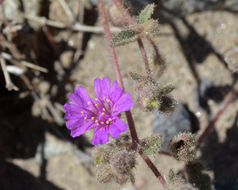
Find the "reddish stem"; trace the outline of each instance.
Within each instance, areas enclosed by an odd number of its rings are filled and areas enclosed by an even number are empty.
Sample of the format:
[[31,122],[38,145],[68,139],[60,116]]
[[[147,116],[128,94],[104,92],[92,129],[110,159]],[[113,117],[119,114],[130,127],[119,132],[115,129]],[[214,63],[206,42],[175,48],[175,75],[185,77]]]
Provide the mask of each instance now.
[[[110,42],[112,38],[110,30],[108,23],[108,20],[105,12],[104,7],[102,0],[98,0],[98,5],[101,17],[103,21],[103,25],[106,39],[109,50],[112,60],[113,69],[115,73],[117,79],[119,83],[119,86],[124,89],[124,85],[122,79],[122,77],[120,71],[117,57],[115,51],[114,47],[112,47],[110,46]],[[134,146],[135,149],[137,146],[138,141],[138,137],[136,131],[132,115],[130,111],[127,111],[126,114],[127,119],[131,134]]]
[[159,180],[165,189],[167,186],[167,184],[164,178],[153,163],[148,156],[141,151],[139,151],[140,156],[141,156],[146,163],[150,168],[154,174]]
[[[124,87],[120,71],[116,54],[114,48],[110,46],[111,37],[111,33],[109,27],[108,21],[104,8],[103,2],[102,0],[98,0],[98,6],[101,18],[102,18],[103,22],[104,31],[106,39],[110,54],[112,58],[112,62],[114,71],[116,75],[116,79],[118,80],[120,87],[124,89]],[[131,135],[133,143],[134,149],[136,149],[139,141],[135,127],[132,115],[130,111],[127,111],[126,114],[127,119]],[[141,151],[138,152],[147,164],[150,169],[152,170],[155,175],[160,181],[165,188],[166,186],[166,182],[165,180],[156,167],[151,161],[147,155],[146,155]]]
[[228,93],[224,99],[220,108],[215,115],[210,121],[209,123],[200,137],[199,136],[198,142],[196,147],[197,149],[200,148],[201,145],[205,138],[207,137],[211,130],[214,126],[214,125],[217,121],[228,106],[234,98],[238,92],[238,83],[237,81],[234,85],[233,89]]
[[[133,26],[135,26],[135,24],[132,18],[128,13],[122,4],[119,0],[113,0],[113,2],[118,9],[129,25],[131,25],[133,29]],[[151,75],[151,70],[149,64],[147,55],[145,49],[144,45],[141,38],[139,36],[137,40],[139,48],[141,52],[142,57],[144,62],[146,71],[148,75]]]
[[123,83],[122,78],[119,67],[117,56],[114,48],[110,46],[110,42],[112,38],[112,37],[108,23],[108,21],[104,8],[103,2],[100,0],[98,0],[98,4],[99,10],[103,23],[105,37],[107,42],[109,51],[111,56],[113,68],[117,79],[119,83],[119,86],[124,89],[124,87]]

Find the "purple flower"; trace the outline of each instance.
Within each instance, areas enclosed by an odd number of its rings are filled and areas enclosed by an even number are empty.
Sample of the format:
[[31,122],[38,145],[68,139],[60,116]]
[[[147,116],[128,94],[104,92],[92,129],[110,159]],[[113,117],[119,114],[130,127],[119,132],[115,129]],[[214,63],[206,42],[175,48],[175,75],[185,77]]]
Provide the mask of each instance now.
[[74,88],[74,93],[70,93],[68,97],[71,102],[64,105],[64,108],[66,112],[65,116],[67,128],[71,130],[71,136],[74,137],[80,136],[82,134],[87,130],[94,129],[94,136],[91,143],[97,145],[100,143],[104,144],[108,142],[109,138],[108,133],[114,138],[117,138],[121,133],[126,131],[127,125],[117,117],[120,112],[126,111],[130,109],[133,104],[132,100],[130,98],[130,93],[124,93],[124,90],[118,87],[117,81],[114,81],[110,86],[110,81],[108,77],[104,77],[102,80],[97,77],[94,81],[94,90],[96,95],[95,99],[90,98],[86,91],[83,87],[79,86]]

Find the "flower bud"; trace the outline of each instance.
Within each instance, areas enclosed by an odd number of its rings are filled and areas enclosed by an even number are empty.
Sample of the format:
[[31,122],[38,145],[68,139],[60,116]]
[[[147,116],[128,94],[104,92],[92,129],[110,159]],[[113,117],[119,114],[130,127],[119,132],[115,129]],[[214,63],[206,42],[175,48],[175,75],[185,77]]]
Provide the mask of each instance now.
[[159,111],[163,113],[170,113],[174,111],[176,106],[176,102],[172,97],[168,96],[160,96],[158,97],[159,101],[158,110]]
[[98,168],[98,170],[96,176],[97,180],[102,183],[106,183],[110,181],[113,177],[113,174],[111,170],[110,166],[103,166],[105,167]]
[[121,185],[125,184],[128,180],[128,176],[126,175],[117,175],[115,178],[117,183],[120,185]]
[[112,147],[105,145],[107,146],[101,147],[96,147],[92,152],[92,157],[95,162],[95,164],[99,165],[105,163],[109,163],[110,155],[112,151]]
[[194,135],[193,135],[190,133],[180,133],[170,142],[169,146],[171,151],[175,157],[176,158],[179,160],[186,161],[190,161],[194,160],[196,151],[195,144],[195,140]]
[[122,135],[118,137],[115,141],[116,146],[119,147],[130,147],[131,143],[129,135],[125,134],[127,135]]
[[168,178],[169,179],[168,186],[168,190],[199,190],[193,186],[189,183],[186,182],[180,175],[176,175],[173,171],[174,170],[170,170]]
[[111,2],[109,5],[108,10],[109,17],[111,21],[114,26],[123,27],[125,27],[127,24],[126,20],[124,18],[117,8],[114,4],[114,3]]
[[113,172],[116,174],[120,175],[121,174],[129,174],[131,171],[135,166],[136,161],[135,160],[135,153],[133,152],[129,152],[126,150],[120,150],[113,155],[110,160],[110,164]]

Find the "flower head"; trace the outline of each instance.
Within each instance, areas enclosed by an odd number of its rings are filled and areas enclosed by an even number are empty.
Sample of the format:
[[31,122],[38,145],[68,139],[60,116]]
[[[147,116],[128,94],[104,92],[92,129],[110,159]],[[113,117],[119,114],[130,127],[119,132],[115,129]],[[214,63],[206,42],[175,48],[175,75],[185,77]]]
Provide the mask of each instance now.
[[79,86],[74,88],[74,93],[70,93],[68,97],[71,102],[64,105],[64,108],[66,112],[65,116],[67,128],[71,130],[71,136],[75,137],[79,136],[89,129],[94,129],[94,136],[91,142],[92,144],[97,145],[100,143],[104,144],[108,142],[109,138],[108,133],[114,138],[117,138],[121,133],[126,131],[127,125],[122,121],[118,117],[118,113],[129,110],[133,104],[132,100],[130,98],[130,93],[124,93],[124,90],[118,87],[117,81],[114,81],[110,86],[110,81],[108,77],[104,77],[102,80],[97,77],[94,81],[94,89],[96,96],[95,100],[89,97],[84,87]]

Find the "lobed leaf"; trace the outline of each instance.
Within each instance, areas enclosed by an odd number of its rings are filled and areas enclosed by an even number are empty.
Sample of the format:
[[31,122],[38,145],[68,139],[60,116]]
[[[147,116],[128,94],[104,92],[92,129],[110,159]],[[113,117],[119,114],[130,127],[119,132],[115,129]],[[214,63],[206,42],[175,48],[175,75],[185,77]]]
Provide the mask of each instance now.
[[136,33],[132,30],[128,29],[129,30],[125,30],[120,32],[115,36],[113,38],[111,41],[111,46],[114,46],[112,47],[123,45],[134,41],[138,38],[137,37]]
[[155,5],[156,4],[150,4],[146,6],[141,12],[139,16],[139,23],[143,24],[144,23],[148,21],[150,18],[151,20],[151,17],[154,11]]

